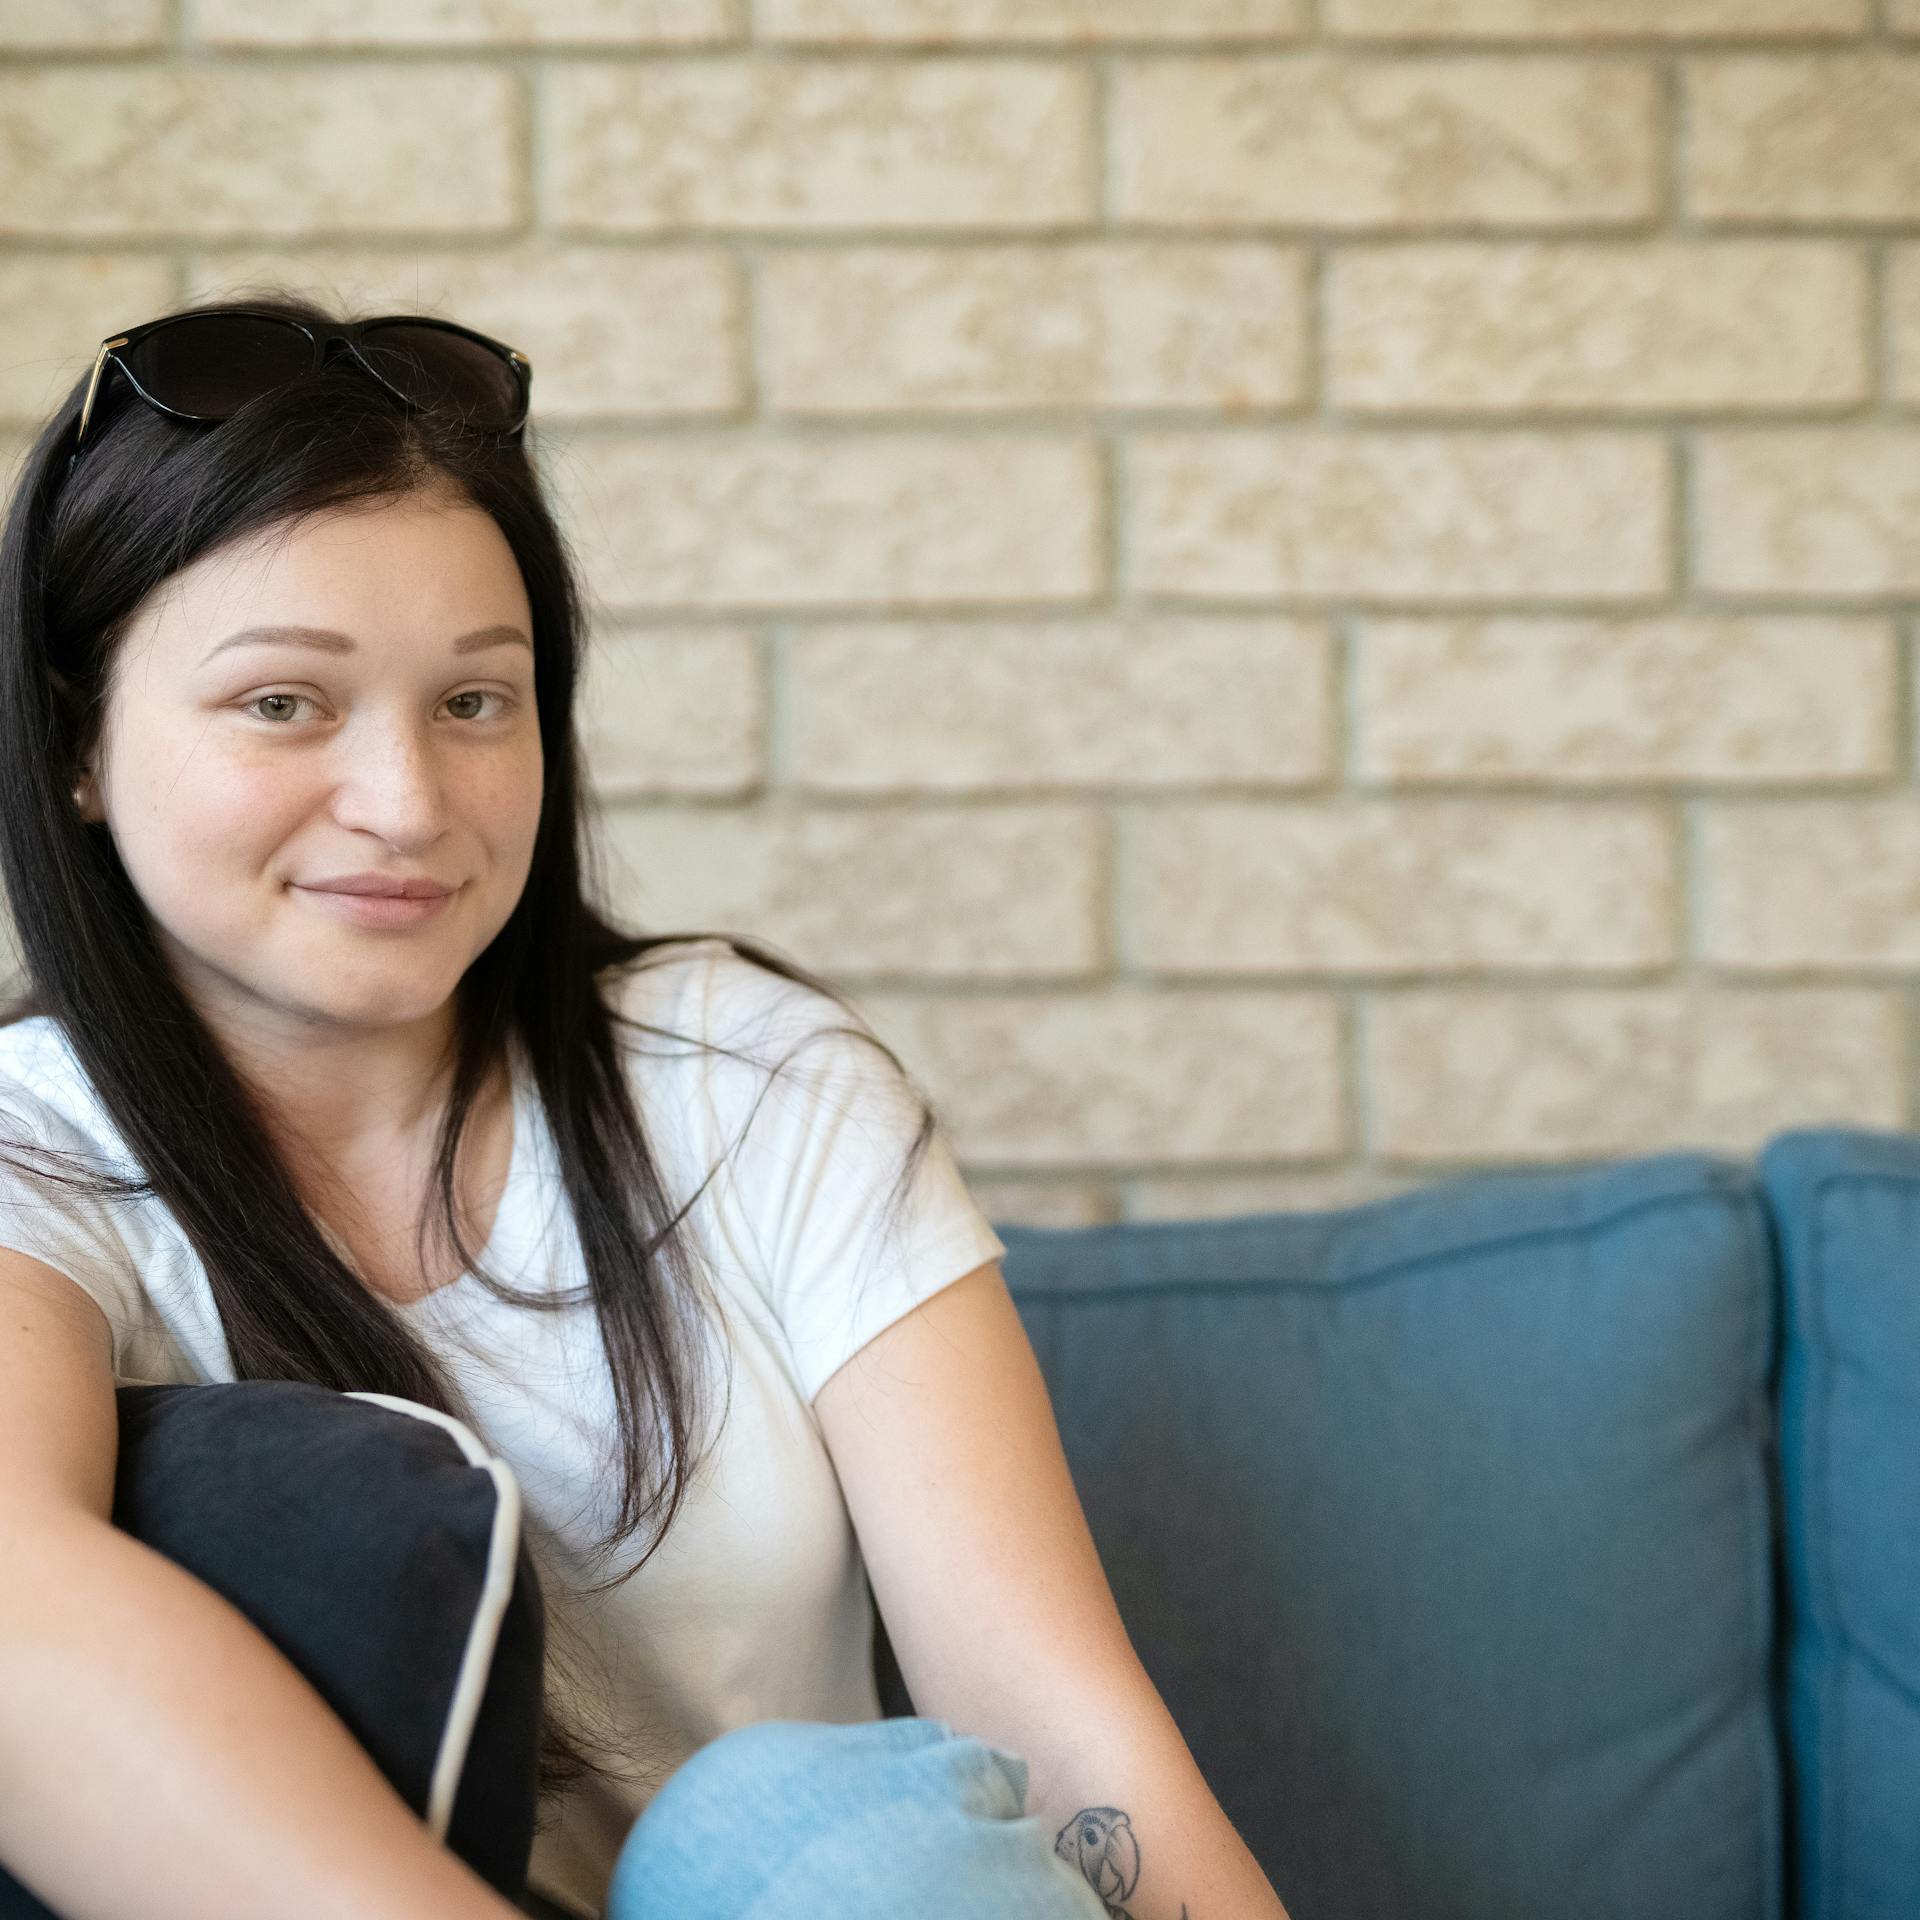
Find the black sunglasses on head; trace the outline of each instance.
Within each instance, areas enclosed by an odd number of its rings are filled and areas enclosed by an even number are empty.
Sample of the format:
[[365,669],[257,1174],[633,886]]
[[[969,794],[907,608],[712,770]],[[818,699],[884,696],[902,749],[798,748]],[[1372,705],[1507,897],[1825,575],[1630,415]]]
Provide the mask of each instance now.
[[317,332],[296,320],[258,309],[170,316],[109,337],[99,344],[66,471],[77,463],[105,372],[116,366],[143,401],[171,418],[222,421],[250,399],[320,370],[336,346],[410,408],[461,413],[477,431],[507,435],[520,431],[530,411],[531,361],[517,350],[459,323],[411,315],[381,316]]

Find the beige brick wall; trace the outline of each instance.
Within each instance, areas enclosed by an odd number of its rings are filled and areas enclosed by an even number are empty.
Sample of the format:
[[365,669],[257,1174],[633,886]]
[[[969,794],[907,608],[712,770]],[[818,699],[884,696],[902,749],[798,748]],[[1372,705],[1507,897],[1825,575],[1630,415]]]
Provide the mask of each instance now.
[[1920,836],[1914,656],[1920,641],[1920,0],[544,0],[541,6],[402,0],[13,0],[0,21],[0,447],[8,456],[105,332],[186,298],[284,281],[356,306],[424,306],[504,335],[533,355],[540,458],[590,577],[596,648],[584,733],[629,912],[645,926],[736,924],[851,985],[942,1102],[976,1191],[1001,1219],[1072,1220],[1343,1203],[1473,1169],[1696,1147],[1746,1154],[1784,1126],[1920,1122]]

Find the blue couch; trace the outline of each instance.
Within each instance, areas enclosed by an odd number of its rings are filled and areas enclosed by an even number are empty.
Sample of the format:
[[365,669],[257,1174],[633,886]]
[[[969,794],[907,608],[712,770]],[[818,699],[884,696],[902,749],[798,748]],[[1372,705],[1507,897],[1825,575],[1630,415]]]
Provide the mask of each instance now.
[[[1833,1128],[1779,1135],[1750,1164],[1694,1153],[1469,1178],[1344,1210],[1056,1230],[1005,1224],[1007,1278],[1046,1375],[1077,1487],[1133,1641],[1217,1795],[1297,1920],[1920,1920],[1920,1139]],[[444,1840],[512,1896],[526,1868],[544,1616],[509,1477],[423,1409],[285,1382],[123,1389],[114,1519],[233,1598],[295,1659]],[[0,1866],[0,1916],[47,1920],[50,1910]],[[875,1659],[886,1711],[914,1712],[882,1632]],[[343,1547],[328,1487],[354,1482],[355,1539]]]
[[[1216,1794],[1297,1920],[1920,1920],[1920,1139],[1829,1128],[1779,1135],[1751,1163],[1696,1153],[1482,1175],[1336,1211],[1057,1229],[1003,1225],[1006,1274],[1046,1375],[1077,1486],[1132,1639]],[[913,1711],[884,1641],[876,1652],[887,1711]]]

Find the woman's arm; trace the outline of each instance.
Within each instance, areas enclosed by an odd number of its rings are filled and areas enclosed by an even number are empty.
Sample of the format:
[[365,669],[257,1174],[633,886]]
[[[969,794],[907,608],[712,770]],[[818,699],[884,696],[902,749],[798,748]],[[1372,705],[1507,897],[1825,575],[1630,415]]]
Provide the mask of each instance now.
[[0,1860],[52,1907],[78,1920],[520,1920],[515,1908],[437,1840],[299,1670],[230,1602],[166,1557],[94,1515],[25,1511],[0,1500]]
[[939,1291],[870,1342],[823,1386],[813,1402],[858,1535],[888,1636],[917,1710],[1028,1760],[1028,1812],[1049,1821],[1059,1852],[1087,1876],[1113,1913],[1146,1920],[1288,1919],[1278,1897],[1216,1801],[1126,1635],[1071,1479],[1043,1378],[996,1261]]
[[1072,1721],[1020,1730],[1016,1714],[1004,1736],[980,1735],[1025,1755],[1030,1765],[1027,1811],[1045,1820],[1057,1852],[1077,1868],[1107,1903],[1109,1912],[1138,1920],[1288,1920],[1267,1878],[1214,1798],[1157,1692],[1138,1665],[1132,1684],[1117,1676],[1102,1686],[1086,1688],[1086,1704],[1074,1711]]
[[111,1523],[118,1436],[110,1331],[99,1309],[63,1274],[13,1250],[0,1250],[0,1861],[46,1903],[74,1920],[519,1920],[516,1909],[434,1837],[307,1679],[240,1610],[186,1569]]

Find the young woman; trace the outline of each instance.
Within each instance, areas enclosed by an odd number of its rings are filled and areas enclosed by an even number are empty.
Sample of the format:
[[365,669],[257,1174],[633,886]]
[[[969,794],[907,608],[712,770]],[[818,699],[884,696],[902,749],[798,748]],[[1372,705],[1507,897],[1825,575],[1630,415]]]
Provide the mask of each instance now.
[[[551,1666],[529,1910],[579,1916],[1010,1914],[1038,1920],[1286,1920],[1130,1649],[1071,1484],[1041,1377],[997,1263],[1003,1253],[912,1079],[839,991],[752,939],[621,932],[595,902],[574,717],[585,642],[582,594],[525,445],[528,361],[474,330],[419,316],[356,323],[278,295],[196,305],[111,338],[29,451],[0,544],[0,854],[29,987],[0,1042],[0,1562],[41,1570],[0,1602],[0,1859],[53,1902],[172,1920],[244,1913],[494,1917],[501,1899],[428,1837],[293,1669],[208,1592],[107,1526],[116,1383],[290,1379],[396,1395],[464,1418],[520,1479],[548,1615]],[[868,1580],[917,1709],[928,1718],[878,1718]]]

